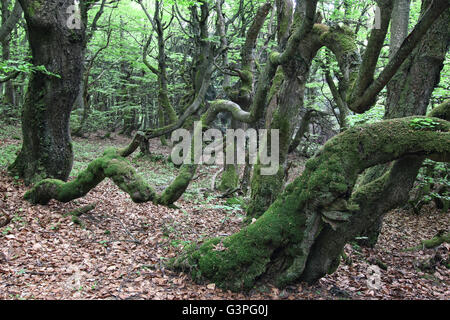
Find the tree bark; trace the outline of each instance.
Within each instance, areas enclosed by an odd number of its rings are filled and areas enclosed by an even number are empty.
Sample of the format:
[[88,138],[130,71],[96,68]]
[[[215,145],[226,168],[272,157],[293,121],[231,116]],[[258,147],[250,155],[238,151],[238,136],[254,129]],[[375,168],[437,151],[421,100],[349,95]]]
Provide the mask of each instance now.
[[[2,21],[2,28],[8,24],[8,20],[11,15],[16,15],[20,18],[22,13],[21,9],[18,15],[16,7],[10,14],[8,8],[9,0],[2,0],[2,7],[1,11]],[[14,88],[11,82],[7,81],[5,84],[5,92],[3,98],[4,103],[14,106],[16,105],[15,100]],[[3,39],[1,43],[2,45],[2,57],[4,61],[9,60],[10,58],[10,39],[9,35],[4,37],[0,39]],[[16,3],[16,6],[20,8],[20,4]]]

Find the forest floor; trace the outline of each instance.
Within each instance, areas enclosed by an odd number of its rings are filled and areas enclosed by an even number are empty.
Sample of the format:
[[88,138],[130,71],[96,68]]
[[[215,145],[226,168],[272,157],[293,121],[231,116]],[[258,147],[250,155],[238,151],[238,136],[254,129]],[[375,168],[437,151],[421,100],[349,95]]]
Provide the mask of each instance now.
[[[431,258],[449,254],[450,244],[444,244],[437,248],[411,251],[404,250],[419,245],[420,241],[433,237],[437,232],[450,226],[450,215],[436,210],[432,207],[424,207],[420,215],[414,215],[404,210],[394,210],[387,215],[378,244],[372,249],[363,248],[352,242],[345,247],[346,258],[336,272],[323,278],[315,285],[300,284],[280,290],[268,284],[263,284],[246,293],[234,293],[216,288],[213,283],[196,284],[186,274],[173,272],[164,268],[164,261],[178,254],[184,245],[210,237],[229,235],[239,230],[244,216],[245,198],[237,196],[221,200],[220,194],[210,191],[212,177],[220,168],[212,166],[203,167],[181,200],[177,202],[179,209],[170,209],[150,203],[135,204],[110,181],[104,181],[85,197],[65,204],[54,201],[45,206],[39,205],[33,206],[22,199],[27,187],[16,177],[9,177],[6,171],[6,164],[12,161],[20,145],[20,135],[17,128],[10,127],[0,132],[0,214],[9,216],[11,221],[0,229],[0,299],[252,299],[446,299],[450,299],[450,271],[436,260],[428,269],[421,267]],[[165,160],[170,151],[156,140],[151,142],[152,156],[131,158],[133,165],[159,192],[176,176],[177,169]],[[130,140],[116,136],[107,140],[93,136],[88,139],[74,138],[75,159],[73,177],[108,146],[124,146]],[[95,208],[74,222],[68,212],[90,204],[96,204]],[[368,280],[371,268],[379,269],[380,286],[371,290]],[[290,172],[293,177],[302,171],[304,160],[294,158],[294,165]]]

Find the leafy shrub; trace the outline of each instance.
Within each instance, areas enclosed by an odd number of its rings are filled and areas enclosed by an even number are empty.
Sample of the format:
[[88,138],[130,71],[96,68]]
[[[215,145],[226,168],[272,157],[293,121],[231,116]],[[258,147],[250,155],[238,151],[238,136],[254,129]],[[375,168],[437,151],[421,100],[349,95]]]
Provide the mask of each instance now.
[[430,118],[414,118],[416,119],[412,119],[409,124],[414,130],[418,130],[435,129],[439,124],[439,123]]
[[347,119],[349,126],[356,126],[368,123],[372,123],[377,122],[383,120],[383,119],[385,112],[385,107],[383,106],[377,105],[364,113],[360,114],[356,114],[348,116]]

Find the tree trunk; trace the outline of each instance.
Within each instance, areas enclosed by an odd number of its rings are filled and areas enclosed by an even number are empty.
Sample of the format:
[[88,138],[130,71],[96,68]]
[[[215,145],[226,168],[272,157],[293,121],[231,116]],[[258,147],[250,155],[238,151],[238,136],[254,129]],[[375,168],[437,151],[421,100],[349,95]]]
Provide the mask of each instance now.
[[[47,177],[52,177],[64,180],[68,178],[73,162],[73,153],[69,127],[70,113],[74,102],[78,94],[82,75],[82,60],[84,52],[85,22],[87,17],[83,14],[79,29],[69,29],[67,25],[69,18],[67,12],[70,1],[62,5],[59,1],[49,1],[41,2],[25,0],[20,1],[24,11],[28,29],[28,34],[34,66],[45,66],[47,70],[59,76],[48,75],[41,72],[36,72],[31,75],[25,100],[23,107],[22,120],[23,142],[21,151],[15,161],[10,167],[11,171],[20,176],[28,183]],[[80,6],[83,13],[84,5],[83,1]]]
[[[406,60],[400,69],[388,85],[388,94],[385,119],[399,118],[414,115],[425,115],[433,91],[440,79],[440,73],[443,67],[444,60],[450,44],[450,10],[447,10],[430,29],[420,44],[410,57]],[[404,201],[399,203],[399,207],[405,205],[408,200],[409,192],[413,185],[409,183],[400,186],[401,181],[414,181],[421,166],[423,159],[417,158],[415,163],[410,164],[412,168],[416,168],[416,170],[404,170],[405,176],[398,180],[399,186],[396,188],[403,190],[404,195],[403,197]],[[382,226],[383,215],[381,215],[377,221],[367,229],[360,235],[368,239],[360,241],[360,244],[371,247],[375,246]],[[368,183],[382,176],[387,170],[386,166],[370,168],[364,178],[362,183]],[[394,6],[393,20],[400,29],[402,34],[406,34],[404,30],[407,26],[408,20],[404,10],[397,14]],[[391,55],[395,53],[401,40],[398,38],[391,43]],[[402,19],[402,22],[395,20]]]
[[[293,58],[282,64],[277,71],[277,75],[273,81],[272,89],[277,97],[278,108],[272,112],[267,112],[266,119],[267,129],[279,129],[279,159],[280,167],[277,175],[267,176],[260,175],[261,164],[256,164],[251,184],[251,200],[247,214],[247,220],[258,217],[263,214],[281,192],[284,185],[284,168],[294,132],[297,116],[304,106],[304,99],[305,87],[308,80],[311,64],[319,49],[325,45],[334,51],[341,65],[352,63],[352,56],[356,49],[352,35],[346,34],[346,30],[331,30],[327,27],[322,25],[315,25],[313,29],[298,46],[298,54]],[[269,92],[269,99],[272,99],[272,92]]]
[[[334,246],[334,236],[329,242],[319,242],[329,230],[338,232],[337,237],[346,237],[345,231],[362,226],[367,216],[360,217],[363,196],[371,197],[379,195],[380,184],[388,183],[390,177],[386,177],[360,192],[358,196],[350,198],[357,176],[367,168],[378,164],[385,163],[407,156],[430,156],[439,152],[441,159],[447,161],[450,154],[450,122],[433,118],[439,123],[437,131],[430,129],[411,130],[411,121],[417,118],[410,117],[392,120],[356,128],[351,128],[330,140],[313,159],[309,160],[302,175],[291,184],[285,190],[261,217],[238,233],[226,238],[215,238],[207,241],[200,246],[194,245],[187,248],[184,254],[172,261],[172,267],[190,272],[195,280],[206,278],[220,287],[233,290],[244,290],[252,288],[256,281],[267,277],[274,280],[278,286],[284,286],[295,282],[302,278],[317,279],[310,270],[311,259],[319,252]],[[336,264],[328,262],[320,264],[321,270],[332,271]],[[345,241],[337,246],[337,251],[341,252]],[[331,254],[332,262],[337,260]]]
[[[14,106],[16,105],[15,101],[14,88],[10,80],[3,85],[5,86],[3,98],[4,103]],[[10,58],[10,37],[6,36],[1,42],[2,46],[2,57],[4,61],[9,60]],[[2,21],[2,27],[5,26],[11,14],[8,9],[9,0],[2,0],[2,7],[1,11]]]

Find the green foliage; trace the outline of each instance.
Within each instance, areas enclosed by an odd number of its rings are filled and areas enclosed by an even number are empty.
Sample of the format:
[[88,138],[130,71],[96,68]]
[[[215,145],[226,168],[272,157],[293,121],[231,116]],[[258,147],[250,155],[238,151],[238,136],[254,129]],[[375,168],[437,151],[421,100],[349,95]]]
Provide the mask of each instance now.
[[411,120],[409,125],[415,130],[425,130],[429,129],[430,130],[434,130],[439,124],[439,123],[430,118],[417,118]]
[[358,126],[363,124],[379,122],[379,121],[384,120],[383,119],[385,112],[385,107],[383,106],[377,105],[369,110],[362,114],[356,114],[348,116],[347,119],[349,126]]
[[5,168],[13,162],[16,157],[17,152],[20,150],[20,146],[15,144],[10,144],[6,145],[0,145],[0,168]]
[[47,75],[56,77],[61,79],[61,76],[52,72],[48,71],[45,66],[41,65],[42,66],[36,66],[31,63],[27,61],[9,60],[0,61],[0,73],[5,75],[13,72],[30,73],[35,73],[39,72]]
[[440,75],[440,81],[438,86],[433,90],[433,94],[431,100],[432,104],[437,105],[443,103],[445,100],[450,99],[450,52],[448,52],[445,59],[443,68]]

